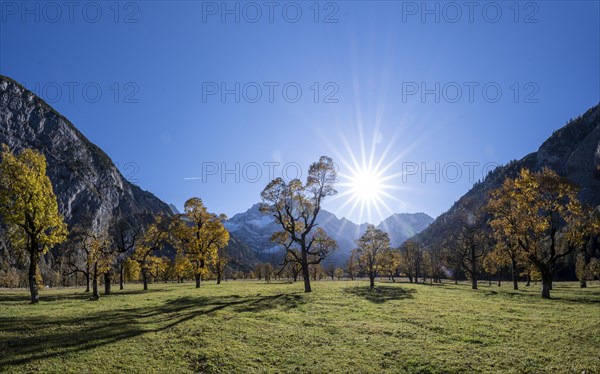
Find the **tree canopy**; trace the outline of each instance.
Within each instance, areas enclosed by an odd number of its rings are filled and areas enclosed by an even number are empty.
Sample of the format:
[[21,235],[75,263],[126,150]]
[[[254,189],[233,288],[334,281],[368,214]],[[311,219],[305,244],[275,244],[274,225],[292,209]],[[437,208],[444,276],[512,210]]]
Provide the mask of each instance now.
[[[578,190],[575,186],[561,178],[552,170],[545,168],[536,173],[523,168],[515,179],[507,178],[501,187],[491,192],[487,209],[493,215],[490,224],[497,236],[511,239],[529,262],[537,268],[542,278],[542,297],[549,299],[555,263],[569,254],[577,247],[583,245],[587,229],[587,218],[584,208],[577,197]],[[506,244],[511,246],[512,242]]]
[[[312,236],[311,232],[317,225],[316,220],[321,209],[321,204],[324,199],[337,193],[334,187],[336,180],[336,171],[332,159],[323,155],[319,160],[310,166],[307,179],[304,184],[298,179],[294,179],[288,182],[281,178],[277,178],[271,181],[261,193],[263,202],[260,208],[262,212],[273,216],[282,229],[281,233],[275,233],[273,240],[282,245],[301,264],[304,281],[305,292],[311,292],[309,266],[318,264],[330,254],[337,246],[332,243],[333,239],[329,238],[324,230],[320,230]],[[299,257],[294,253],[295,247],[301,252]]]
[[0,215],[7,228],[13,249],[27,251],[29,255],[29,284],[32,303],[38,303],[39,297],[35,276],[40,255],[44,253],[54,246],[66,240],[68,232],[63,216],[59,212],[57,199],[50,180],[46,172],[46,161],[44,155],[34,150],[25,149],[18,155],[13,154],[7,145],[3,145],[1,154],[0,171]]

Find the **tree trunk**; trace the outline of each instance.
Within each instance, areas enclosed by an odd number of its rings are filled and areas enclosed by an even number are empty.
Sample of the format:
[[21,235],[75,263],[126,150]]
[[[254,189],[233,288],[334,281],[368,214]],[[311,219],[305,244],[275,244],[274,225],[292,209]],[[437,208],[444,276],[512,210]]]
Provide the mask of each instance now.
[[370,288],[371,290],[374,289],[375,282],[375,278],[374,274],[369,274],[370,285],[369,289]]
[[512,272],[513,288],[514,290],[518,290],[517,272],[517,268],[516,261],[513,257],[511,260],[512,261],[511,268]]
[[587,288],[587,285],[586,274],[585,268],[586,270],[590,262],[591,257],[590,252],[586,250],[588,245],[586,244],[583,251],[581,252],[584,256],[584,273],[582,277],[582,279],[580,279],[580,288]]
[[148,289],[147,274],[143,271],[142,270],[143,286],[143,290],[147,291]]
[[542,290],[541,294],[542,298],[549,299],[550,297],[550,290],[552,290],[552,273],[549,271],[543,271],[542,273],[541,271],[542,279]]
[[478,289],[477,285],[477,281],[476,254],[476,250],[474,245],[472,245],[471,248],[471,267],[472,271],[470,275],[471,275],[472,285],[472,289]]
[[201,284],[201,278],[200,274],[197,274],[196,272],[195,277],[195,288],[200,288]]
[[97,278],[94,278],[92,282],[92,298],[93,300],[97,300],[99,299],[98,286]]
[[408,275],[409,281],[411,283],[413,283],[413,279],[411,275]]
[[124,266],[125,265],[121,264],[120,269],[119,286],[120,290],[123,290],[124,288]]
[[99,299],[98,286],[97,278],[95,276],[92,282],[92,300],[97,300]]
[[31,304],[35,304],[39,302],[39,296],[38,289],[36,281],[37,263],[36,249],[30,249],[30,263],[28,276],[29,280],[29,284],[31,299]]
[[394,275],[391,275],[391,279],[393,283],[395,283],[395,279]]
[[97,269],[97,265],[94,265],[94,271],[92,285],[92,300],[98,300],[99,298],[98,287],[98,283],[97,279],[98,279]]
[[221,284],[221,275],[219,275],[221,274],[217,275],[217,285]]
[[310,276],[308,262],[308,258],[307,253],[304,249],[302,252],[302,273],[304,280],[304,291],[307,292],[312,292],[311,286],[310,283]]
[[531,277],[529,271],[527,274],[527,278],[526,287],[529,287],[531,283]]
[[542,281],[542,290],[541,294],[542,298],[550,299],[551,282],[550,280],[544,279]]
[[110,295],[111,293],[111,278],[110,271],[107,271],[104,275],[104,289],[105,287],[104,294],[106,295]]
[[89,268],[88,271],[85,275],[86,281],[86,288],[85,292],[90,292],[90,277]]

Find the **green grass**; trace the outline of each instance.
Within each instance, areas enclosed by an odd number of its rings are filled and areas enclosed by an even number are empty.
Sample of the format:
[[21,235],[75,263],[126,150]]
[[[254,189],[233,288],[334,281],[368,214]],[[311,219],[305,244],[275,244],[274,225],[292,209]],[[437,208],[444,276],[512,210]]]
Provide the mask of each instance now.
[[480,290],[472,291],[467,284],[422,285],[378,283],[375,291],[369,291],[364,281],[314,282],[312,294],[303,294],[301,282],[294,284],[230,281],[218,286],[207,281],[197,290],[190,284],[150,284],[150,291],[143,292],[140,285],[127,285],[125,289],[94,303],[79,289],[43,290],[40,305],[29,305],[27,291],[0,290],[0,371],[17,372],[170,372],[295,372],[391,372],[438,373],[469,372],[600,373],[600,287],[597,282],[582,290],[574,283],[557,283],[550,300],[542,300],[535,286],[514,292],[508,283],[501,287],[482,285]]

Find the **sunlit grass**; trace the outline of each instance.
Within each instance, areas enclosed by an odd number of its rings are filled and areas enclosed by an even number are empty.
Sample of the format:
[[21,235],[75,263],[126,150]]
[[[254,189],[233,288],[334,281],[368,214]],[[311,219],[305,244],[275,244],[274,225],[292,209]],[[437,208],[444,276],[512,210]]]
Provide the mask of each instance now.
[[600,285],[592,283],[589,289],[579,289],[575,283],[556,284],[552,300],[542,300],[535,286],[514,292],[508,284],[500,288],[482,283],[479,291],[472,291],[467,284],[422,285],[379,283],[374,291],[368,291],[366,281],[315,282],[313,294],[303,294],[301,284],[230,281],[217,286],[206,281],[198,291],[192,284],[151,284],[149,293],[140,291],[141,285],[127,285],[125,290],[92,303],[80,289],[44,290],[39,305],[29,305],[27,291],[0,290],[0,371],[101,372],[130,371],[145,372],[411,372],[599,372],[600,366]]

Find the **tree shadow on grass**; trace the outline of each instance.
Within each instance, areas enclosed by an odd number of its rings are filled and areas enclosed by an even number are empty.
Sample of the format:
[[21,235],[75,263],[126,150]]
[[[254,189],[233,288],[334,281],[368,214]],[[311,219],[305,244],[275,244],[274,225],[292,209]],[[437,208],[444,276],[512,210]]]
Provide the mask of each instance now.
[[406,289],[396,286],[383,286],[381,285],[376,287],[372,290],[367,287],[350,287],[343,289],[343,292],[351,294],[356,296],[363,297],[367,300],[374,303],[383,303],[394,300],[411,299],[416,291],[415,289]]
[[[47,302],[61,301],[70,300],[76,300],[78,299],[83,300],[91,298],[91,292],[87,292],[79,291],[66,294],[61,294],[45,295],[43,291],[40,294],[40,303]],[[31,299],[29,292],[21,292],[17,294],[6,294],[0,293],[0,303],[13,302],[26,304],[30,303]]]
[[450,284],[448,283],[442,283],[432,282],[428,280],[424,282],[420,278],[418,282],[410,282],[409,280],[405,280],[402,278],[397,278],[395,279],[397,280],[393,281],[386,279],[382,279],[378,281],[377,280],[378,284],[396,285],[397,284],[408,284],[417,286],[432,287],[445,287]]
[[[600,292],[595,292],[583,293],[564,288],[562,289],[556,289],[552,291],[550,300],[557,302],[562,302],[580,304],[600,304]],[[491,291],[485,291],[484,296],[494,296],[526,301],[528,300],[532,300],[536,302],[547,300],[541,298],[539,289],[527,288],[516,291],[499,292]]]
[[149,333],[167,330],[192,319],[227,309],[239,312],[258,312],[269,309],[280,308],[286,309],[293,308],[299,303],[303,302],[303,297],[298,294],[276,294],[276,295],[240,297],[184,297],[168,300],[164,304],[145,307],[115,309],[106,311],[75,315],[64,318],[55,318],[42,315],[25,317],[14,317],[2,318],[0,324],[0,372],[9,366],[26,364],[38,360],[66,355],[91,349]]
[[600,299],[590,299],[580,298],[560,297],[553,297],[552,295],[551,300],[563,301],[571,303],[580,304],[596,304],[600,306]]
[[[91,298],[92,293],[83,291],[78,289],[68,293],[58,293],[46,294],[43,289],[40,293],[40,303],[61,301],[70,300],[86,300]],[[151,289],[147,290],[139,289],[135,290],[131,289],[125,290],[113,290],[110,295],[104,295],[102,291],[99,293],[101,299],[105,297],[117,297],[123,295],[147,294],[161,292],[166,292],[171,291],[168,289]],[[7,302],[18,302],[29,303],[31,299],[29,292],[21,292],[17,293],[12,293],[6,294],[0,293],[0,303]]]
[[[173,290],[169,288],[153,288],[150,286],[148,290],[143,290],[143,288],[135,289],[113,290],[113,292],[109,295],[108,296],[131,295],[144,294],[153,293],[157,293],[170,292]],[[104,296],[102,293],[100,297]]]
[[285,310],[288,310],[296,308],[301,304],[305,303],[302,293],[294,293],[290,294],[280,294],[272,296],[268,298],[261,298],[254,301],[235,306],[236,312],[257,312],[268,309],[273,309],[280,307]]

